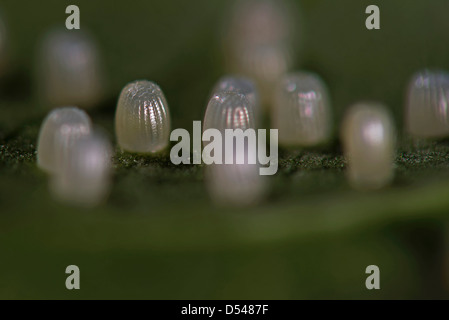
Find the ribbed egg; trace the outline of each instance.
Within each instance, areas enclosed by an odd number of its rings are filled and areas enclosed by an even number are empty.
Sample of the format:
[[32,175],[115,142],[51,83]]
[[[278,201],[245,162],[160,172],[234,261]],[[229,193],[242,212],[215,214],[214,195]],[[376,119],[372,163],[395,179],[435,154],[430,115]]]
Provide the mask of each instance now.
[[144,80],[132,82],[125,86],[120,95],[117,106],[115,118],[115,127],[118,144],[122,149],[130,152],[145,153],[154,153],[162,150],[168,145],[171,126],[170,115],[167,102],[163,93],[159,86],[153,82]]
[[405,126],[406,130],[410,135],[421,138],[439,138],[449,136],[449,73],[442,71],[434,71],[424,70],[414,75],[411,80],[408,88],[406,109],[405,110]]
[[[224,164],[226,155],[226,151],[229,152],[225,146],[225,129],[242,129],[243,131],[256,128],[254,106],[248,99],[246,95],[233,91],[223,91],[213,95],[207,107],[204,122],[204,130],[213,128],[219,130],[222,136],[222,164],[211,163],[205,167],[205,178],[207,189],[213,201],[219,204],[238,206],[242,206],[254,204],[260,201],[264,193],[266,187],[264,177],[260,176],[259,171],[260,165],[249,162],[250,156],[248,153],[250,149],[247,143],[243,144],[243,149],[237,148],[235,144],[232,151],[232,164]],[[209,162],[207,156],[203,154],[203,160],[207,163]],[[250,155],[254,158],[256,155]]]
[[315,74],[306,72],[299,72],[286,75],[282,78],[277,86],[275,96],[274,107],[272,110],[272,128],[279,130],[279,144],[286,146],[311,146],[323,143],[329,140],[332,129],[332,114],[329,96],[327,87],[319,76]]
[[203,127],[204,130],[211,128],[214,128],[223,131],[226,129],[240,129],[245,130],[249,128],[256,129],[257,126],[255,116],[254,107],[244,94],[237,93],[237,92],[228,91],[226,92],[220,92],[214,95],[210,100],[206,109]]
[[350,183],[354,188],[361,189],[378,189],[390,183],[394,175],[394,165],[396,134],[394,124],[391,115],[384,106],[376,103],[360,103],[351,107],[346,114],[341,128],[342,130],[341,135],[345,156],[348,161],[347,176]]
[[59,173],[63,159],[72,147],[75,142],[81,138],[90,134],[92,125],[89,116],[82,110],[75,107],[64,107],[52,110],[44,120],[40,129],[37,145],[37,163],[39,167],[48,172],[53,173]]
[[259,99],[257,90],[255,85],[253,81],[248,78],[239,76],[222,76],[217,82],[212,91],[212,96],[217,93],[229,91],[239,93],[245,95],[251,104],[257,108],[259,104]]
[[254,82],[248,78],[239,76],[224,76],[218,80],[212,91],[211,97],[218,93],[227,92],[234,92],[242,94],[246,97],[252,106],[254,113],[255,117],[256,125],[258,125],[260,120],[260,100],[259,95]]
[[63,105],[76,105],[82,108],[89,108],[97,105],[103,96],[104,84],[105,79],[102,73],[101,63],[98,50],[96,44],[87,33],[79,31],[58,30],[49,31],[42,41],[38,57],[36,85],[39,91],[39,95],[43,103],[51,108]]

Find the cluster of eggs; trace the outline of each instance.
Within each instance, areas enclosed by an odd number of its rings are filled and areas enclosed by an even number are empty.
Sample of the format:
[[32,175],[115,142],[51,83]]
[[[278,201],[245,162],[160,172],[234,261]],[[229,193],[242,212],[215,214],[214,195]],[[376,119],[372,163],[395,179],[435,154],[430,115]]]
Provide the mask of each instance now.
[[[230,74],[242,75],[222,77],[213,88],[204,117],[204,129],[256,129],[260,127],[263,113],[268,113],[271,118],[271,128],[279,130],[279,144],[288,147],[311,147],[324,144],[332,138],[332,108],[327,86],[318,74],[306,72],[289,72],[295,51],[293,22],[287,9],[278,2],[266,0],[262,1],[247,0],[238,3],[231,18],[225,38],[225,50]],[[110,186],[112,148],[107,139],[93,127],[88,115],[82,110],[75,107],[63,107],[51,111],[44,121],[40,132],[37,151],[38,165],[52,175],[52,191],[62,199],[72,202],[90,205],[97,204],[106,197]],[[93,41],[80,32],[58,32],[49,33],[43,44],[39,66],[42,97],[49,106],[76,105],[85,109],[98,103],[102,93],[102,77],[98,53]],[[394,175],[396,132],[393,120],[386,106],[373,102],[353,104],[345,114],[340,131],[345,157],[348,162],[347,176],[351,185],[358,189],[378,189],[390,183]],[[168,147],[171,127],[171,118],[166,98],[158,85],[152,81],[141,80],[128,83],[120,93],[115,116],[115,130],[118,144],[122,150],[137,153],[156,153]],[[423,71],[413,76],[408,89],[405,117],[406,131],[414,137],[435,138],[449,135],[449,75],[443,72]],[[243,205],[255,203],[262,199],[267,189],[266,179],[259,175],[258,164],[236,164],[214,164],[206,166],[205,177],[209,192],[215,201]],[[0,58],[2,46],[2,26],[0,21]],[[246,154],[234,156],[246,158]]]
[[38,137],[37,160],[38,166],[51,175],[51,189],[57,197],[65,201],[84,206],[90,206],[98,204],[107,196],[110,185],[110,179],[112,148],[105,136],[97,129],[93,128],[91,120],[85,111],[75,107],[63,107],[52,110],[45,118]]

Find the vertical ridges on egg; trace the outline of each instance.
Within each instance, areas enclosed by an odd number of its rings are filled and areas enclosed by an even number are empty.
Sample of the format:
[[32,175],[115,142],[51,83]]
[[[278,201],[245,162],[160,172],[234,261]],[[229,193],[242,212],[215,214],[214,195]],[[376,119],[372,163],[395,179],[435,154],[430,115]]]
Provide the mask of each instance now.
[[311,146],[323,143],[329,140],[332,129],[332,113],[330,105],[330,101],[327,87],[318,75],[312,73],[302,72],[287,74],[279,81],[275,95],[276,99],[272,111],[272,127],[279,130],[279,143],[286,146]]
[[133,82],[124,87],[120,95],[117,107],[115,119],[115,123],[117,139],[121,148],[129,152],[152,153],[157,152],[163,149],[168,145],[171,125],[168,107],[165,97],[159,87],[153,82],[141,80]]
[[[208,192],[215,203],[222,204],[240,206],[250,205],[259,202],[263,196],[266,187],[264,178],[259,175],[259,164],[252,164],[248,163],[249,144],[245,143],[242,151],[234,145],[233,154],[233,164],[224,164],[224,152],[228,151],[225,147],[225,129],[241,129],[244,131],[248,129],[257,129],[254,107],[254,103],[250,102],[245,94],[239,93],[242,90],[236,90],[228,81],[227,85],[222,86],[231,91],[223,91],[217,90],[210,100],[205,113],[203,130],[214,128],[220,131],[222,138],[222,164],[218,164],[214,163],[206,166],[205,171],[205,179]],[[237,159],[242,160],[243,163],[237,163]]]
[[258,128],[261,120],[260,100],[259,93],[254,82],[248,78],[240,76],[231,76],[227,75],[229,76],[224,76],[219,79],[213,88],[212,93],[210,96],[212,98],[215,94],[225,92],[234,92],[242,94],[247,98],[251,105],[254,114],[255,120],[255,124]]
[[256,86],[254,82],[248,78],[243,77],[239,76],[222,76],[217,82],[214,87],[212,91],[212,95],[222,92],[227,92],[227,91],[239,93],[245,95],[249,101],[255,108],[259,108],[259,99],[258,92]]
[[411,79],[408,87],[407,96],[407,100],[405,108],[405,130],[412,136],[420,138],[437,138],[444,137],[449,135],[449,73],[442,71],[436,71],[424,70],[415,74]]
[[253,107],[246,97],[245,95],[235,92],[228,91],[226,92],[221,92],[214,95],[209,102],[205,114],[203,130],[214,128],[222,131],[226,129],[240,129],[245,130],[249,128],[256,129],[257,126]]

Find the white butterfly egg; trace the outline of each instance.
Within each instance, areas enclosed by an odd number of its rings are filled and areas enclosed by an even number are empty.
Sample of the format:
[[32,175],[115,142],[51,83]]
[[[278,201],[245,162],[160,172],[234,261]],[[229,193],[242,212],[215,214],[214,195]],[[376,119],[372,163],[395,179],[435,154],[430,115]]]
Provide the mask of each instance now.
[[237,93],[237,92],[228,91],[226,92],[220,92],[214,95],[210,100],[206,109],[203,128],[205,130],[212,128],[222,131],[226,129],[240,129],[245,130],[250,128],[255,129],[257,126],[255,116],[254,106],[253,105],[244,94]]
[[255,83],[248,78],[237,76],[224,76],[218,80],[212,91],[212,96],[217,93],[229,91],[239,93],[245,95],[251,104],[256,108],[258,107],[259,103],[259,98]]
[[[216,93],[210,100],[206,110],[203,127],[204,133],[209,129],[217,129],[220,133],[221,139],[220,143],[221,147],[221,155],[212,155],[217,159],[221,158],[224,164],[228,152],[232,152],[234,158],[237,154],[236,147],[237,141],[241,138],[245,146],[246,151],[249,143],[257,144],[255,139],[257,132],[257,127],[256,118],[253,105],[244,94],[230,91]],[[203,151],[203,162],[210,163],[213,159],[209,157],[209,153],[205,151],[210,142],[208,141],[203,141],[204,148]],[[227,138],[226,129],[233,129],[231,130],[241,129],[241,132],[231,132],[233,137]],[[233,150],[227,150],[227,139],[232,139],[233,143]],[[246,130],[254,130],[252,133]],[[253,158],[258,155],[254,154]],[[254,139],[249,138],[254,136]],[[255,141],[251,142],[250,139]]]
[[78,31],[58,30],[53,30],[44,37],[39,53],[37,66],[38,70],[36,81],[40,96],[44,103],[51,107],[56,107],[62,105],[76,105],[82,108],[89,108],[97,105],[103,96],[104,84],[104,78],[100,64],[100,59],[98,50],[94,41],[86,33]]
[[276,81],[292,67],[291,58],[288,48],[278,45],[258,45],[258,46],[242,48],[238,58],[230,68],[231,72],[240,73],[255,79],[261,92],[261,100],[264,106],[271,104],[274,92]]
[[75,107],[64,107],[52,110],[44,120],[40,129],[37,145],[37,163],[40,168],[50,173],[59,173],[63,159],[75,142],[79,139],[90,134],[92,125],[89,116],[82,110]]
[[349,109],[345,116],[342,126],[342,135],[341,135],[345,156],[348,162],[347,175],[349,182],[354,188],[361,189],[378,189],[390,183],[394,175],[394,165],[396,134],[393,121],[391,115],[383,105],[368,103],[361,103],[355,105]]
[[167,102],[163,93],[159,86],[153,82],[143,80],[130,83],[122,90],[118,101],[115,118],[115,125],[117,140],[120,147],[126,151],[142,153],[154,153],[162,150],[168,145],[171,126],[170,114]]
[[[64,156],[59,174],[53,176],[51,187],[54,195],[62,201],[72,204],[90,207],[97,205],[105,200],[109,192],[111,184],[111,166],[112,148],[105,136],[94,131],[93,133],[76,140],[68,151]],[[57,135],[57,143],[65,144],[65,137],[62,135]]]
[[259,95],[255,83],[251,80],[247,78],[238,76],[224,76],[218,80],[212,91],[211,97],[218,93],[227,92],[234,92],[242,94],[246,97],[252,106],[253,111],[255,117],[256,125],[258,125],[260,120],[260,102]]
[[433,71],[425,70],[414,75],[411,80],[408,89],[407,101],[405,113],[405,127],[408,133],[419,138],[437,138],[449,136],[449,73],[441,71]]
[[[231,164],[210,164],[205,167],[205,179],[207,190],[212,200],[217,204],[233,206],[243,206],[254,205],[262,201],[267,189],[267,182],[265,176],[261,176],[259,171],[260,167],[258,164],[251,164],[248,160],[248,150],[246,147],[243,153],[237,149],[234,155],[234,162]],[[241,161],[237,162],[238,157]]]
[[332,130],[332,114],[329,96],[327,87],[318,75],[311,73],[301,72],[286,75],[280,81],[276,89],[274,107],[272,110],[272,128],[279,130],[279,144],[286,146],[312,146],[323,143],[329,140]]
[[257,82],[264,105],[271,102],[273,85],[281,75],[291,68],[296,49],[297,29],[292,15],[295,10],[290,10],[283,1],[261,0],[257,1],[251,0],[237,1],[231,14],[225,33],[225,47],[226,59],[230,72],[247,76],[253,79]]

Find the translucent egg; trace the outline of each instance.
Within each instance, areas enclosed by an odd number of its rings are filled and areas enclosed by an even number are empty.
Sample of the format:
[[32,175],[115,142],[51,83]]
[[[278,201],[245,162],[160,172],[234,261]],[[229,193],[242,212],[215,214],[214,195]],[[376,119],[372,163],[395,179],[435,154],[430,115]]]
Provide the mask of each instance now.
[[444,137],[449,135],[449,73],[441,71],[433,71],[425,70],[414,75],[411,80],[408,89],[408,93],[405,114],[405,127],[407,132],[413,136],[420,138],[437,138]]
[[[75,107],[65,107],[52,110],[44,120],[40,129],[37,145],[37,163],[40,168],[50,173],[59,173],[63,159],[72,147],[75,142],[81,138],[90,134],[92,125],[89,116],[82,110]],[[58,143],[55,142],[58,138]]]
[[239,93],[245,95],[249,102],[255,107],[253,108],[258,108],[259,100],[258,93],[255,85],[253,81],[249,79],[244,77],[234,76],[225,76],[220,78],[214,87],[212,91],[212,96],[215,94],[229,91]]
[[228,68],[231,73],[241,74],[255,80],[260,90],[261,97],[265,105],[271,102],[273,85],[281,75],[291,68],[296,51],[297,29],[293,15],[296,10],[291,10],[283,1],[261,0],[237,1],[226,26],[225,39],[225,51]]
[[239,164],[236,159],[238,157],[246,157],[242,159],[247,159],[248,155],[244,155],[240,153],[236,155],[233,164],[210,164],[205,167],[205,180],[208,193],[214,202],[221,205],[238,206],[243,206],[254,205],[262,201],[267,189],[267,184],[266,177],[260,175],[259,170],[260,166],[257,164],[251,164],[246,160]]
[[46,34],[43,40],[39,53],[37,64],[37,85],[39,92],[41,98],[45,104],[51,107],[56,107],[62,105],[76,105],[82,108],[89,108],[98,104],[103,95],[104,85],[104,79],[100,65],[101,63],[98,50],[95,43],[86,33],[79,31],[70,31],[65,30],[54,30]]
[[[110,144],[104,135],[94,131],[93,133],[76,140],[66,154],[65,154],[59,174],[53,176],[51,187],[54,195],[60,200],[68,203],[87,207],[97,205],[105,200],[109,192],[111,184],[111,165],[112,149]],[[65,145],[65,137],[60,135],[56,138],[58,143]]]
[[313,73],[299,72],[286,75],[281,80],[277,86],[275,96],[274,107],[272,110],[272,128],[278,129],[279,135],[279,144],[286,146],[311,146],[323,143],[329,140],[332,130],[332,115],[328,91],[326,86],[319,76]]
[[254,113],[255,117],[256,125],[258,125],[260,120],[260,101],[258,93],[256,86],[253,81],[249,79],[244,77],[234,76],[224,76],[218,80],[212,91],[211,97],[218,93],[227,92],[229,91],[239,93],[245,95],[248,100],[252,106]]
[[[205,166],[205,179],[208,192],[214,202],[221,204],[235,206],[243,206],[255,204],[261,201],[266,191],[266,181],[264,176],[261,176],[259,171],[260,167],[256,160],[257,154],[249,154],[249,151],[256,153],[256,149],[249,145],[249,141],[238,147],[234,139],[233,150],[227,150],[225,129],[242,129],[243,131],[256,128],[253,106],[249,101],[245,95],[236,92],[228,91],[216,93],[210,101],[206,111],[203,130],[214,128],[220,131],[222,139],[222,164],[215,163]],[[232,151],[231,164],[225,164],[226,152]],[[203,154],[203,161],[210,164],[207,154]],[[205,141],[204,145],[209,144]]]
[[292,40],[294,30],[291,28],[293,23],[291,14],[287,5],[284,1],[276,0],[242,0],[236,2],[232,10],[228,27],[228,33],[232,36],[230,40],[237,44],[243,46],[248,45],[262,45],[269,44],[284,43]]
[[256,122],[254,107],[250,102],[245,95],[235,92],[228,91],[226,92],[221,92],[214,95],[210,100],[206,109],[203,127],[203,131],[212,128],[222,131],[226,129],[240,129],[245,130],[250,128],[254,129],[257,127]]
[[118,101],[115,118],[115,125],[117,140],[120,147],[126,151],[142,153],[154,153],[162,150],[168,145],[171,126],[170,115],[167,102],[163,93],[156,83],[144,80],[129,83],[122,91]]
[[383,105],[368,103],[361,103],[355,105],[349,109],[345,116],[342,126],[342,140],[345,156],[348,162],[347,175],[349,181],[352,186],[358,189],[378,189],[390,183],[394,175],[394,165],[396,134],[393,121],[391,115]]
[[241,49],[238,61],[237,59],[229,70],[236,73],[240,73],[244,75],[255,79],[260,89],[262,102],[265,107],[271,104],[274,92],[274,88],[276,81],[292,67],[291,56],[287,47],[276,45],[260,45]]

